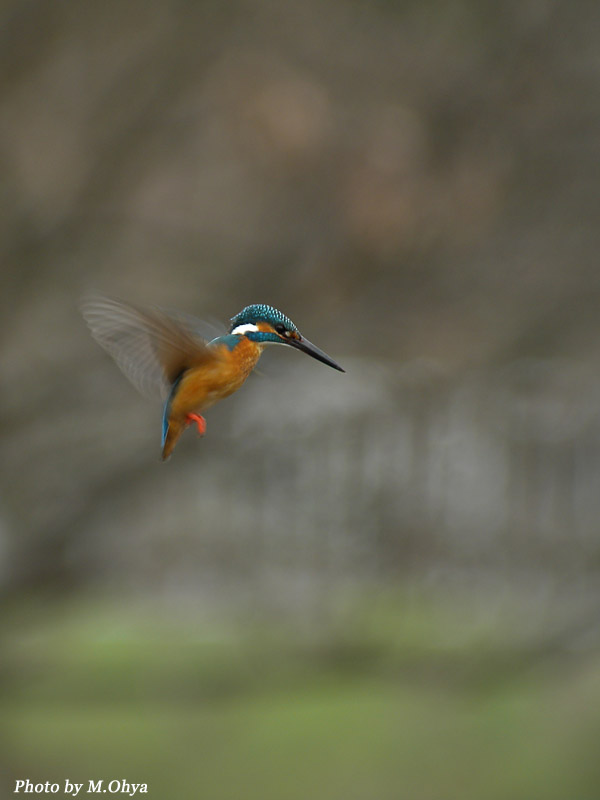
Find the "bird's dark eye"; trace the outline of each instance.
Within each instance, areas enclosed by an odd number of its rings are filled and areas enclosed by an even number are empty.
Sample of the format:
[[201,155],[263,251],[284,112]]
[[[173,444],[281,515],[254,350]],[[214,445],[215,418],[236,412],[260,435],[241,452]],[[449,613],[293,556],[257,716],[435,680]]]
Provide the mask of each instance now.
[[281,323],[278,323],[274,325],[274,330],[280,335],[285,335],[286,331],[286,329],[285,325]]

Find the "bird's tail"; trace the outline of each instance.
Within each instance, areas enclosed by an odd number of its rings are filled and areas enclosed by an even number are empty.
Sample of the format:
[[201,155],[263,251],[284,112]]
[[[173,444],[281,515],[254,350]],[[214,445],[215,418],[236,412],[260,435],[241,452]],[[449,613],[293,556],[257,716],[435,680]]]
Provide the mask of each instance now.
[[167,460],[170,456],[175,446],[185,427],[185,423],[174,418],[170,418],[166,423],[163,441],[162,457],[163,461]]

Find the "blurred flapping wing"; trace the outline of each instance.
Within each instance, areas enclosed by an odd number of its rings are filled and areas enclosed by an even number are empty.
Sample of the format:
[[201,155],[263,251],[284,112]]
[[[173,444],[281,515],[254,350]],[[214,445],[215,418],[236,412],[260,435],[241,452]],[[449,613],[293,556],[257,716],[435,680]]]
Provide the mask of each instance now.
[[100,295],[93,295],[83,299],[80,308],[94,338],[115,360],[118,366],[139,391],[148,396],[160,395],[164,398],[174,380],[186,369],[214,361],[218,356],[194,330],[193,318],[181,315],[176,317],[158,309],[143,309]]

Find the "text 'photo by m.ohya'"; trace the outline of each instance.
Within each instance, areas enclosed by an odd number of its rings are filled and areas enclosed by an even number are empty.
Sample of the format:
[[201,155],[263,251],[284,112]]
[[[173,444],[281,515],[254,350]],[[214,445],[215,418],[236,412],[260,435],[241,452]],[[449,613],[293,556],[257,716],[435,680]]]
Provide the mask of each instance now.
[[[148,793],[148,785],[144,783],[130,783],[124,779],[120,780],[114,779],[107,782],[103,779],[95,780],[89,780],[85,789],[85,783],[77,783],[66,778],[62,791],[64,795],[75,797],[81,794],[99,793],[124,794],[130,797],[138,793]],[[61,790],[61,784],[49,781],[34,783],[29,779],[18,779],[15,783],[14,794],[58,794]]]

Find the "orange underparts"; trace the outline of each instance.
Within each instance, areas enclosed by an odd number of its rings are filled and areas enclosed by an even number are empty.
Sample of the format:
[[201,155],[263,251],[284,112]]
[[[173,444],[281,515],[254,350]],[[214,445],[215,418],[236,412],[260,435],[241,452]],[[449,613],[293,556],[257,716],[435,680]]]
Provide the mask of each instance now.
[[206,420],[200,415],[194,413],[190,413],[186,415],[186,425],[190,425],[194,422],[196,422],[199,435],[203,436],[206,431]]

